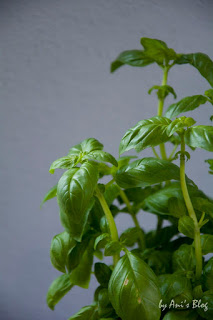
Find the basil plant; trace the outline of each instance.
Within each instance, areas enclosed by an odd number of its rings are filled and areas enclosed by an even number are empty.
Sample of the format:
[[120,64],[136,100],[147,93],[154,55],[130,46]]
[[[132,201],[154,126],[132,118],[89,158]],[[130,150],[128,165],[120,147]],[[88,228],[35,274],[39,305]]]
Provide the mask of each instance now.
[[[88,290],[91,274],[95,274],[98,284],[92,304],[84,307],[75,314],[70,316],[69,320],[184,320],[213,319],[213,258],[209,258],[213,252],[213,200],[203,192],[199,188],[185,172],[185,162],[195,155],[198,147],[213,153],[213,127],[207,118],[208,125],[199,124],[191,117],[187,117],[187,112],[192,111],[206,104],[213,105],[213,62],[205,53],[178,54],[160,39],[141,38],[141,49],[124,51],[110,64],[112,73],[126,65],[141,68],[154,64],[162,70],[162,83],[151,87],[147,93],[156,92],[158,103],[156,115],[148,119],[142,119],[126,131],[120,143],[119,150],[120,157],[116,159],[104,149],[103,144],[94,138],[89,138],[72,147],[67,155],[54,161],[49,170],[52,175],[57,168],[65,170],[57,184],[49,190],[43,199],[43,203],[55,197],[58,204],[60,221],[64,231],[54,236],[51,243],[50,252],[51,263],[60,273],[50,286],[47,295],[47,304],[52,309],[75,285]],[[193,66],[207,82],[206,91],[192,96],[188,96],[164,108],[167,96],[172,95],[176,99],[175,89],[168,84],[168,75],[172,67],[187,64]],[[156,215],[158,220],[156,229],[145,232],[137,219],[143,210]],[[115,218],[121,212],[130,215],[135,227],[126,229],[122,234],[118,234]],[[213,155],[206,159],[209,173],[213,175]],[[142,157],[145,148],[152,148],[153,157]],[[135,149],[137,156],[124,155],[130,149]],[[111,258],[109,265],[103,260],[106,256]]]

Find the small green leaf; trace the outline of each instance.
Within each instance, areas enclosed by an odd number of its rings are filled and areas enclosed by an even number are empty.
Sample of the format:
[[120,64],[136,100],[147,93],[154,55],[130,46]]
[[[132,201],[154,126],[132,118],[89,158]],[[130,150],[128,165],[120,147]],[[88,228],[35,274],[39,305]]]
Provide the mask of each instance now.
[[204,96],[207,96],[211,101],[212,104],[213,102],[213,89],[210,89],[206,90],[204,94],[206,95]]
[[194,222],[191,217],[184,215],[186,216],[182,216],[179,220],[178,224],[178,228],[179,232],[185,235],[190,238],[194,239]]
[[112,256],[118,253],[122,250],[122,246],[120,242],[116,241],[111,241],[107,243],[105,247],[104,255],[107,256]]
[[73,285],[70,280],[70,275],[66,274],[63,274],[54,280],[48,290],[47,296],[46,299],[48,305],[50,309],[54,310],[55,305],[70,291],[73,286]]
[[203,279],[205,287],[210,290],[213,290],[213,256],[212,259],[211,257],[205,266],[203,272]]
[[134,127],[129,129],[125,134],[122,139],[119,148],[119,153],[121,154],[129,150],[134,148],[138,152],[148,147],[152,147],[160,144],[165,142],[169,140],[169,137],[166,130],[168,126],[171,122],[171,120],[164,117],[157,116],[146,120],[142,120],[137,123]]
[[170,215],[174,216],[175,217],[179,218],[185,215],[187,211],[186,212],[186,207],[184,201],[182,199],[174,197],[170,197],[168,201],[168,207]]
[[201,212],[206,212],[204,213],[209,214],[210,217],[213,218],[213,201],[207,198],[197,197],[196,197],[192,199],[193,207]]
[[176,250],[173,254],[172,262],[173,266],[173,271],[182,271],[186,272],[190,271],[194,271],[196,266],[195,251],[193,246],[185,244],[184,244],[180,246],[178,250]]
[[119,54],[115,61],[112,62],[111,67],[111,72],[113,72],[125,64],[128,65],[136,67],[144,67],[154,62],[155,61],[151,59],[141,50],[127,50]]
[[163,320],[198,320],[198,314],[193,310],[188,310],[186,311],[170,311],[164,316]]
[[209,173],[212,174],[213,174],[213,159],[209,159],[204,161],[209,164]]
[[94,304],[95,305],[86,306],[82,308],[74,315],[67,320],[98,320],[99,316],[98,318],[97,306]]
[[213,153],[213,126],[207,126],[202,125],[198,126],[195,126],[188,129],[185,133],[185,140],[186,144],[192,147],[198,148],[202,148],[208,151],[212,151]]
[[80,262],[76,268],[71,272],[70,279],[73,284],[81,287],[85,289],[88,289],[90,281],[91,272],[93,263],[93,258],[94,248],[93,250],[94,243],[94,239],[91,239],[88,244],[88,245],[81,258]]
[[63,157],[56,160],[51,164],[49,171],[52,175],[53,173],[54,175],[55,169],[59,168],[60,169],[70,169],[75,166],[76,163],[78,158],[77,156],[65,156],[67,157]]
[[[204,306],[203,308],[199,308],[197,307],[197,310],[198,314],[203,318],[208,320],[212,320],[213,318],[213,290],[205,291],[201,299],[200,304]],[[197,301],[196,306],[199,306],[198,305],[199,301]]]
[[120,259],[113,271],[109,284],[109,297],[114,308],[119,317],[123,320],[131,320],[140,319],[143,314],[143,320],[159,320],[161,313],[159,307],[160,295],[157,278],[153,272],[144,261],[137,256],[129,252]]
[[51,262],[56,269],[64,273],[66,273],[67,260],[68,252],[74,247],[76,242],[70,236],[66,231],[63,232],[53,237],[51,244],[50,252],[50,256]]
[[51,188],[45,195],[41,203],[40,207],[42,207],[43,204],[47,201],[57,196],[57,184]]
[[101,150],[94,150],[82,157],[83,161],[85,159],[93,160],[103,162],[107,162],[112,164],[117,167],[118,165],[118,164],[115,158],[110,154]]
[[141,38],[141,43],[145,50],[146,55],[155,61],[159,64],[162,65],[166,62],[166,65],[170,60],[174,60],[178,57],[177,56],[174,50],[169,48],[165,42],[157,39],[145,38]]
[[196,122],[193,118],[189,117],[181,116],[183,117],[178,118],[173,121],[172,122],[167,128],[167,132],[168,136],[172,136],[175,132],[177,132],[183,128],[186,128],[191,126],[195,124]]
[[162,85],[160,86],[156,85],[152,87],[151,87],[148,92],[148,94],[152,94],[150,93],[154,90],[157,90],[157,93],[158,99],[165,99],[168,95],[170,93],[174,96],[175,100],[177,96],[174,90],[171,86],[167,85]]
[[103,144],[102,144],[97,140],[93,138],[88,138],[81,142],[81,143],[74,146],[70,149],[68,155],[75,155],[79,156],[80,153],[86,153],[84,154],[91,152],[95,150],[102,150],[103,148]]
[[104,233],[100,235],[96,238],[94,245],[94,248],[95,250],[99,249],[97,250],[104,248],[108,241],[109,243],[110,239],[110,235],[108,233]]
[[213,253],[213,235],[208,234],[205,234],[201,235],[201,243],[202,251],[203,255],[210,254],[208,253]]
[[169,106],[164,115],[166,117],[170,119],[171,119],[182,113],[186,112],[191,111],[197,108],[201,105],[206,103],[207,102],[207,98],[205,96],[201,95],[196,95],[192,96],[186,97],[175,103]]
[[209,57],[209,56],[203,53],[198,52],[198,53],[185,54],[179,55],[179,58],[175,61],[177,65],[178,64],[190,64],[196,68],[205,79],[209,82],[212,87],[213,85],[213,62]]
[[120,242],[124,244],[125,246],[132,247],[136,243],[139,238],[142,231],[140,228],[134,227],[133,228],[129,228],[124,231],[121,235],[120,238]]
[[174,179],[175,180],[180,180],[179,167],[167,160],[158,159],[149,157],[134,161],[128,165],[118,170],[115,176],[115,179],[118,185],[123,188],[144,187],[148,186],[165,181]]
[[97,280],[103,288],[104,287],[108,288],[108,282],[109,282],[112,271],[106,264],[102,263],[95,263],[95,275]]

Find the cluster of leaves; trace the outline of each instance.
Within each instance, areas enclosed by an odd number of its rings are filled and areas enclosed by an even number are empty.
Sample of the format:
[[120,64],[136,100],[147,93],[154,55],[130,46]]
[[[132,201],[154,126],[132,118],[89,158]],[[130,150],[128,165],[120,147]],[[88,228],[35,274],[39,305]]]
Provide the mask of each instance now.
[[[60,211],[60,221],[65,231],[53,237],[50,250],[50,258],[53,266],[62,274],[52,282],[47,294],[47,304],[52,309],[75,285],[85,289],[89,287],[90,277],[93,272],[99,284],[94,294],[94,301],[69,318],[69,320],[135,320],[141,319],[146,320],[213,319],[213,258],[208,259],[206,255],[213,252],[213,200],[203,193],[189,177],[180,174],[180,170],[185,170],[185,158],[191,157],[185,150],[185,144],[193,150],[200,147],[213,153],[213,127],[209,125],[196,125],[193,118],[179,115],[193,110],[208,102],[213,104],[213,88],[202,94],[186,97],[168,107],[165,113],[159,112],[157,116],[139,121],[134,127],[129,129],[122,138],[119,149],[120,157],[116,160],[113,156],[103,150],[103,146],[97,139],[89,138],[71,148],[68,155],[53,162],[49,170],[51,174],[58,168],[66,170],[57,183],[44,197],[43,203],[56,197]],[[112,72],[124,65],[142,67],[155,63],[164,70],[164,80],[161,86],[154,86],[148,91],[157,90],[158,100],[162,106],[168,94],[176,95],[174,89],[166,84],[165,77],[173,65],[189,64],[196,68],[205,79],[213,86],[213,61],[204,53],[178,54],[172,49],[168,48],[165,42],[155,39],[141,38],[142,50],[123,51],[111,65]],[[158,216],[158,225],[156,229],[145,233],[138,223],[137,216],[143,210]],[[136,226],[126,230],[118,237],[114,218],[121,212],[131,216]],[[121,156],[126,151],[134,149],[138,152],[150,147],[152,148],[156,157],[144,157]],[[154,148],[159,145],[161,152],[166,142],[174,144],[174,150],[168,158],[163,151],[160,158]],[[113,264],[108,265],[103,262],[94,262],[94,257],[101,261],[104,256],[113,256]],[[199,247],[196,239],[200,239],[200,249],[202,269],[198,277]],[[210,173],[213,173],[213,159],[208,159]],[[111,177],[106,184],[101,183],[104,176]],[[180,167],[172,162],[180,156]],[[169,226],[163,227],[163,220],[169,221]],[[196,217],[190,216],[190,210],[194,210]],[[200,307],[194,307],[194,301],[198,301]],[[182,149],[174,154],[179,145]],[[174,303],[171,310],[170,302]],[[192,209],[188,208],[190,201]]]

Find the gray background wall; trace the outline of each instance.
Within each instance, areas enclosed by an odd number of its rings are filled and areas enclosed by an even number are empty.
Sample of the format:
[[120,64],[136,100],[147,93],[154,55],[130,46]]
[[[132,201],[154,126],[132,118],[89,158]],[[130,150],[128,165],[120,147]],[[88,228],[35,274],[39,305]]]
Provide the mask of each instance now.
[[[66,154],[69,147],[88,137],[95,137],[105,144],[105,149],[117,156],[119,141],[126,130],[140,120],[152,116],[156,113],[156,95],[148,96],[146,91],[154,84],[161,82],[161,72],[155,65],[142,69],[124,67],[112,76],[109,72],[110,63],[122,50],[140,48],[139,39],[143,36],[158,38],[165,41],[178,52],[191,52],[202,51],[213,57],[212,35],[213,21],[213,2],[209,0],[181,0],[177,1],[161,0],[101,0],[79,1],[66,0],[6,1],[0,0],[0,33],[1,53],[0,57],[1,105],[1,155],[0,159],[1,183],[1,222],[0,245],[1,249],[0,318],[14,320],[66,319],[84,305],[91,303],[96,281],[92,279],[90,291],[74,288],[56,307],[54,312],[48,309],[45,302],[46,291],[52,280],[60,274],[52,268],[49,258],[49,248],[52,237],[62,231],[59,220],[56,203],[53,199],[40,211],[39,206],[44,193],[56,182],[61,173],[58,172],[53,176],[48,173],[49,166],[53,160]],[[203,93],[209,86],[196,70],[187,66],[174,68],[169,76],[169,84],[175,87],[179,99],[187,95]],[[196,151],[187,166],[188,175],[209,195],[212,184],[212,177],[208,175],[204,159],[209,157],[205,151]],[[212,113],[212,106],[204,105],[195,114],[199,124],[210,124],[209,118]],[[156,221],[154,215],[140,214],[140,221],[147,230],[154,227]],[[120,231],[132,223],[127,217],[122,215],[117,219]],[[167,105],[173,102],[172,98],[168,98]],[[148,150],[142,156],[151,155]]]

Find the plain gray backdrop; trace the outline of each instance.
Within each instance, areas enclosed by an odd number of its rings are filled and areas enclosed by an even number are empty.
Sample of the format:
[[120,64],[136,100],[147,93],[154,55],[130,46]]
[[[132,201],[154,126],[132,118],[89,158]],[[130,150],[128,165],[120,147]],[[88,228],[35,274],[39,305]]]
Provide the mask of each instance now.
[[[125,66],[114,74],[109,74],[110,63],[121,51],[129,49],[140,49],[140,37],[149,37],[161,39],[178,52],[187,53],[201,51],[213,58],[213,2],[209,0],[89,0],[48,0],[20,0],[0,0],[0,49],[1,151],[0,163],[1,179],[1,245],[0,268],[1,275],[0,292],[0,318],[6,320],[55,320],[66,320],[81,307],[92,302],[96,280],[92,278],[90,290],[84,290],[76,287],[57,305],[54,312],[48,309],[45,298],[48,287],[54,278],[60,275],[51,265],[49,258],[49,249],[52,237],[62,231],[59,219],[56,201],[52,200],[40,210],[39,206],[45,192],[55,184],[61,172],[52,175],[47,172],[52,161],[66,154],[70,147],[88,137],[98,138],[105,146],[105,150],[111,152],[117,157],[119,142],[126,130],[142,119],[148,118],[156,114],[157,104],[155,93],[150,96],[146,93],[152,85],[160,84],[162,75],[156,64],[145,68],[133,68]],[[172,69],[169,75],[169,84],[175,88],[179,99],[187,95],[202,94],[210,85],[196,70],[189,66],[180,66]],[[209,157],[207,152],[200,150],[194,152],[186,167],[187,173],[207,194],[211,196],[212,176],[208,175],[208,166],[203,161]],[[209,103],[194,113],[198,124],[211,124],[209,120],[213,110]],[[154,215],[141,213],[139,217],[140,223],[148,230],[155,227],[156,219]],[[133,222],[122,214],[116,221],[120,231]],[[148,149],[141,156],[152,155]],[[169,97],[165,105],[171,104],[173,99]]]

